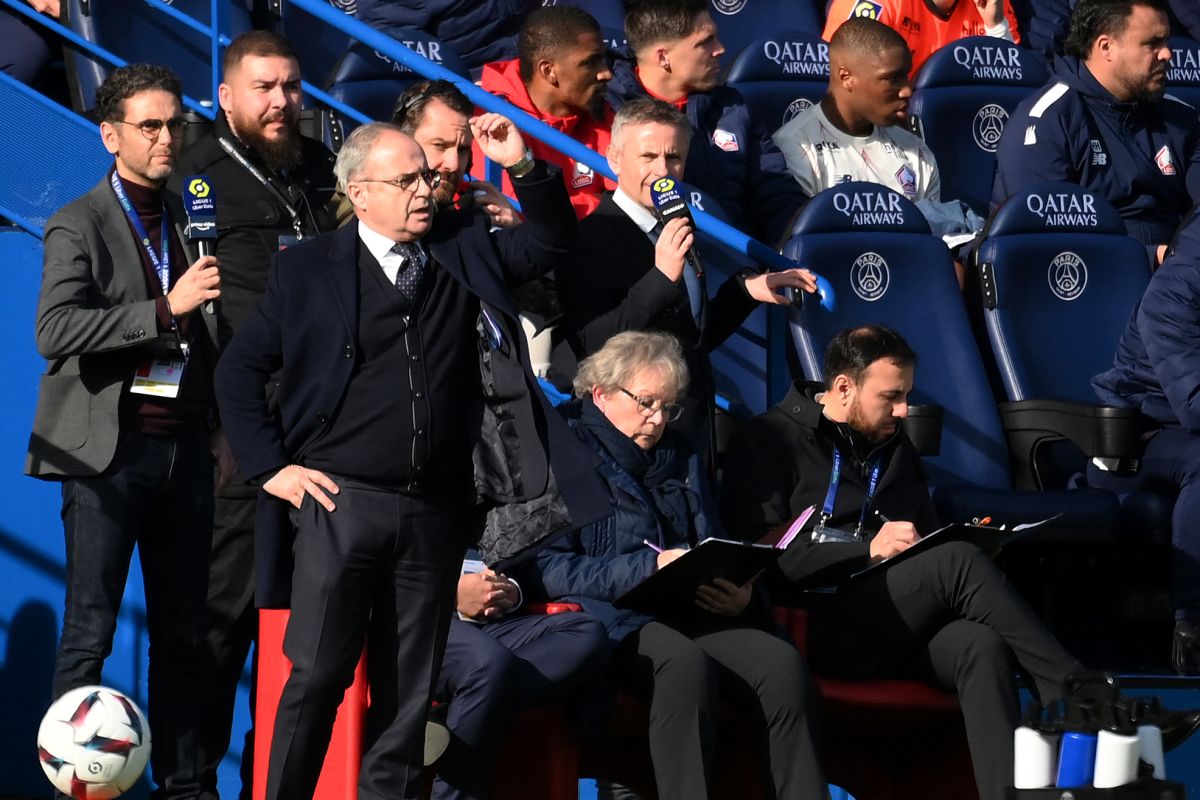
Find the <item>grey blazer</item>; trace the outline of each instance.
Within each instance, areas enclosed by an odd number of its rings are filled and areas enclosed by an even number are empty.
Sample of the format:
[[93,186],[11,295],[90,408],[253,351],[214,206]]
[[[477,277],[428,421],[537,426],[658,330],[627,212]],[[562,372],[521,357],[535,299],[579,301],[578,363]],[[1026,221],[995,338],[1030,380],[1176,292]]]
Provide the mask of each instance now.
[[[105,470],[112,461],[119,435],[118,404],[138,364],[147,357],[179,353],[179,340],[174,332],[159,333],[154,299],[149,293],[137,243],[106,176],[97,186],[56,213],[47,224],[44,237],[44,265],[36,321],[36,342],[39,353],[48,361],[46,373],[40,378],[39,398],[25,466],[27,475],[51,479],[93,476]],[[183,211],[177,197],[166,198],[182,242]],[[216,319],[209,303],[201,310],[211,342],[216,342]],[[189,262],[197,256],[188,250]]]

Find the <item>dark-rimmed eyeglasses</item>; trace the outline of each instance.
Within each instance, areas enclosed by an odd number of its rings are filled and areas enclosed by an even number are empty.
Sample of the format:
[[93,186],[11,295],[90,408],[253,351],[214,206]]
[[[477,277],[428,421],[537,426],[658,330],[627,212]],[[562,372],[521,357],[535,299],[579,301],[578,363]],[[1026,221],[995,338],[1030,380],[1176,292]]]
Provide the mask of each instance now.
[[381,183],[393,186],[405,192],[416,192],[417,180],[423,180],[431,190],[436,189],[442,181],[442,173],[429,169],[404,175],[397,178],[388,180],[374,179],[356,179],[357,182],[374,183]]
[[639,408],[641,415],[648,418],[661,411],[666,422],[673,422],[679,419],[683,410],[682,406],[677,403],[663,403],[651,397],[636,395],[623,387],[618,387],[618,389],[633,400]]
[[156,119],[148,119],[137,122],[121,120],[116,120],[117,123],[136,128],[145,138],[151,141],[157,141],[164,127],[168,129],[173,137],[180,136],[188,124],[188,119],[181,117],[176,117],[168,120]]

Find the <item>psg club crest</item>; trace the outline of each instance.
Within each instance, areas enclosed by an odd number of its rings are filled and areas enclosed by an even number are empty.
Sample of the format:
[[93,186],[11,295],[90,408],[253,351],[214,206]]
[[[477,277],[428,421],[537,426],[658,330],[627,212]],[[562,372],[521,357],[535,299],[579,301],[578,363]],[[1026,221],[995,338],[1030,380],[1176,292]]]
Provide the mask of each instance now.
[[1051,263],[1048,272],[1048,280],[1051,291],[1059,299],[1065,301],[1072,301],[1080,297],[1086,288],[1087,278],[1087,268],[1083,260],[1076,253],[1065,251],[1055,257]]
[[749,0],[712,0],[712,6],[718,12],[724,15],[730,16],[735,15],[743,10],[747,4]]
[[878,300],[885,294],[890,283],[890,272],[888,266],[882,256],[874,252],[867,252],[858,257],[852,266],[850,272],[851,289],[864,301],[873,302]]
[[1002,106],[995,104],[987,104],[979,109],[973,122],[972,130],[975,143],[982,150],[989,153],[995,153],[1009,115]]

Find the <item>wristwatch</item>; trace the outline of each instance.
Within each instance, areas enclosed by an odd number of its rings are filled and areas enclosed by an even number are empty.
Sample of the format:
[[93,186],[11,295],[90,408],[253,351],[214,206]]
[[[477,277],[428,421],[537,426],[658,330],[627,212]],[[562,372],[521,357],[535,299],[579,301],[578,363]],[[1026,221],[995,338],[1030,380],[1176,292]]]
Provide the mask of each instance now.
[[516,162],[506,168],[510,177],[519,179],[523,177],[531,171],[535,163],[535,159],[531,150],[527,148],[523,156]]

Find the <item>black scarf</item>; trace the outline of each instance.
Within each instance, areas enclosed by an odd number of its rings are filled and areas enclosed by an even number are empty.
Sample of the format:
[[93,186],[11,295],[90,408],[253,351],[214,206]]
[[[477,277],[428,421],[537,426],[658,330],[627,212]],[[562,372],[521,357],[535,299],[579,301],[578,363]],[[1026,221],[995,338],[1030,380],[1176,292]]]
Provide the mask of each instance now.
[[656,445],[648,451],[642,449],[628,436],[617,429],[595,405],[589,396],[582,401],[580,420],[585,429],[595,438],[621,469],[635,479],[648,495],[669,538],[695,544],[697,539],[696,516],[699,511],[699,503],[695,492],[687,486],[689,454],[684,439],[668,429]]

